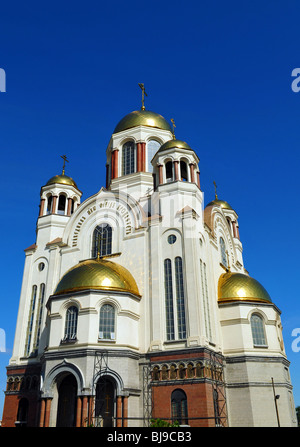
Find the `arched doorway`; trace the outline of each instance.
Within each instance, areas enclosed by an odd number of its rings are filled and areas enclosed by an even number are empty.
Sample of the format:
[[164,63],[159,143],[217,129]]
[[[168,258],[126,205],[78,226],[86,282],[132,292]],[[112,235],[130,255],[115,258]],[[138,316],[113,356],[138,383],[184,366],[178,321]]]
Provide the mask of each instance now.
[[68,374],[68,375],[64,377],[58,385],[58,401],[57,416],[57,420],[56,427],[74,427],[76,420],[76,414],[77,392],[77,382],[75,378],[72,374]]
[[116,387],[114,381],[106,376],[99,377],[96,387],[95,412],[95,420],[94,422],[96,426],[109,427],[113,427],[114,425],[115,410],[116,396]]

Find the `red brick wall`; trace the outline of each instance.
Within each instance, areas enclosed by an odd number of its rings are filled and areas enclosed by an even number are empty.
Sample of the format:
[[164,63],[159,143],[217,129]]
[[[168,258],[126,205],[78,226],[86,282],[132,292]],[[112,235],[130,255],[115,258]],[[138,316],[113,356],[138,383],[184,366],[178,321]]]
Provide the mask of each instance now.
[[[176,389],[180,389],[186,392],[188,409],[188,418],[199,418],[201,417],[206,418],[210,417],[214,418],[214,410],[212,389],[212,385],[208,383],[194,383],[194,384],[155,386],[152,387],[153,395],[153,412],[152,414],[153,418],[157,418],[164,419],[171,418],[171,394]],[[188,423],[192,427],[199,427],[215,426],[215,419],[189,419]]]

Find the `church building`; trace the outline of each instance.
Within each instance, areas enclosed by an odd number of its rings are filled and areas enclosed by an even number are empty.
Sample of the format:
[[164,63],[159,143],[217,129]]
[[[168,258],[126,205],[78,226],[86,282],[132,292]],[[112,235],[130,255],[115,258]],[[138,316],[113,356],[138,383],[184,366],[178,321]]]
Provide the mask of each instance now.
[[106,151],[106,183],[92,196],[83,201],[81,187],[66,173],[65,162],[61,173],[50,178],[41,188],[35,242],[25,250],[25,262],[13,351],[7,370],[7,380],[2,426],[55,427],[147,427],[154,418],[189,427],[297,426],[288,362],[282,336],[281,312],[264,287],[247,272],[244,265],[237,210],[219,198],[216,191],[214,200],[206,205],[200,182],[199,156],[187,142],[176,139],[173,126],[159,114],[146,110],[143,99],[141,109],[128,114],[118,122],[110,138]]

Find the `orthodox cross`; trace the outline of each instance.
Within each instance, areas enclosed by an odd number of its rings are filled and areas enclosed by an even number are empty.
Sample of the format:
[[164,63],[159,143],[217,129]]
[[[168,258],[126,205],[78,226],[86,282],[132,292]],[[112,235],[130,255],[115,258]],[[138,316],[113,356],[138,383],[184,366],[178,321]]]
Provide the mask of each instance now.
[[217,192],[217,186],[215,181],[213,181],[213,182],[215,189],[215,199],[218,199]]
[[69,160],[67,160],[67,156],[65,155],[61,156],[61,157],[64,161],[62,173],[62,175],[65,175],[65,162],[69,162]]
[[175,126],[176,128],[175,122],[173,118],[171,118],[171,120],[173,127],[173,133],[172,131],[173,135],[173,139],[175,139]]
[[142,106],[141,110],[145,110],[144,99],[145,94],[147,96],[148,96],[146,92],[145,93],[145,88],[143,83],[140,83],[138,84],[142,91]]

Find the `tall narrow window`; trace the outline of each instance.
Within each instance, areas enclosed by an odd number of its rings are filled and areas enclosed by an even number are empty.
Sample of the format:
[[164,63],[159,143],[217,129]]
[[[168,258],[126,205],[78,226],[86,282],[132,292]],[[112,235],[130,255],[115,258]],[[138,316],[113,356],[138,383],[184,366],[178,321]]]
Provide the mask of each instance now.
[[149,172],[153,172],[153,167],[151,163],[151,161],[154,156],[160,147],[160,143],[155,140],[150,140],[147,144],[147,171]]
[[220,245],[221,259],[222,264],[227,268],[228,266],[226,251],[226,248],[224,240],[221,236],[219,242]]
[[78,309],[76,306],[72,306],[67,309],[66,316],[65,328],[64,341],[76,340],[77,334],[77,329],[78,313]]
[[44,300],[45,292],[45,285],[43,282],[40,286],[39,300],[37,314],[36,326],[35,333],[35,337],[34,348],[37,349],[39,345],[40,336],[41,332],[41,327],[43,311]]
[[65,214],[66,202],[66,196],[63,194],[62,193],[59,197],[57,212],[58,214],[63,215]]
[[51,214],[52,208],[52,202],[53,198],[50,194],[50,196],[48,196],[47,201],[47,214]]
[[25,351],[25,355],[28,356],[30,352],[31,341],[32,337],[33,326],[34,316],[35,306],[37,291],[37,286],[33,284],[32,291],[29,318],[28,322],[27,333]]
[[166,326],[167,340],[174,340],[175,338],[174,320],[173,299],[172,271],[171,260],[167,258],[164,262],[165,289],[165,298],[166,320]]
[[182,161],[180,161],[180,167],[181,177],[181,181],[188,181],[187,166],[186,162]]
[[182,258],[177,256],[175,259],[175,268],[176,290],[177,316],[178,332],[178,339],[186,339],[186,324],[185,311],[184,288],[183,279]]
[[181,425],[187,425],[188,423],[188,416],[187,399],[186,395],[184,391],[180,389],[177,389],[172,392],[171,399],[172,418],[173,422],[177,422]]
[[113,306],[108,304],[104,304],[101,308],[100,313],[99,335],[99,339],[114,340],[115,338],[115,310]]
[[165,166],[166,174],[166,182],[172,182],[173,180],[173,163],[172,161],[168,161]]
[[93,235],[92,252],[92,257],[96,258],[98,255],[103,256],[108,255],[112,253],[112,228],[110,225],[106,224],[101,224],[95,228]]
[[264,324],[263,320],[261,316],[257,314],[253,314],[250,319],[252,334],[253,340],[253,344],[256,346],[265,346],[267,345],[264,328]]
[[122,156],[122,161],[123,175],[127,175],[135,172],[135,146],[133,142],[128,142],[123,145]]
[[208,293],[207,276],[206,269],[206,265],[200,258],[200,266],[201,286],[202,298],[203,302],[204,316],[205,326],[206,336],[211,339],[212,335],[211,331],[210,314],[209,297]]

